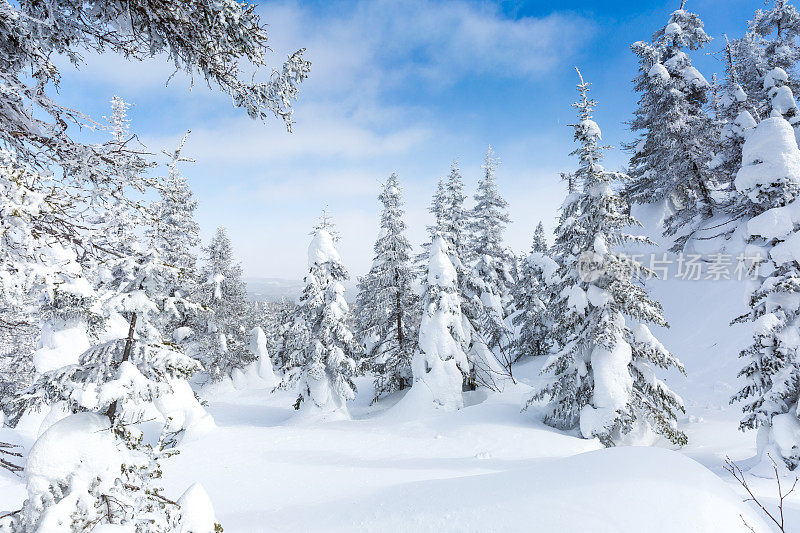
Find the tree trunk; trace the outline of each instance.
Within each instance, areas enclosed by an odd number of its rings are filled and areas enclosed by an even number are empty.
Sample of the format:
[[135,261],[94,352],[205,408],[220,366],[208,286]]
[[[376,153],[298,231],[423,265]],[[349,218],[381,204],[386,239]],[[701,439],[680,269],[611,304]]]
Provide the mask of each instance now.
[[394,278],[395,276],[395,284],[397,288],[396,301],[397,320],[398,349],[402,349],[403,341],[402,321],[403,313],[401,302],[401,297],[399,287],[399,273],[398,269],[395,269]]
[[[130,320],[129,331],[126,340],[121,361],[122,362],[128,361],[130,358],[137,319],[137,314],[133,313]],[[109,407],[106,414],[113,424],[118,408],[118,401],[114,401]]]

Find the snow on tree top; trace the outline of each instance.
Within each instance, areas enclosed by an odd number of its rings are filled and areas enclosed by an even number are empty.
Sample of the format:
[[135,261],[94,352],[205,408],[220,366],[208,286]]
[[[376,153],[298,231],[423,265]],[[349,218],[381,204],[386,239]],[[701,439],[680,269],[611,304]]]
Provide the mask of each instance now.
[[528,255],[527,260],[529,265],[540,268],[543,272],[544,280],[548,283],[552,283],[556,281],[556,276],[558,269],[558,265],[555,261],[545,254],[538,252],[532,252]]
[[428,271],[428,284],[443,287],[453,286],[456,281],[456,271],[446,252],[447,248],[444,239],[438,235],[433,240],[430,250],[430,259]]
[[690,66],[683,69],[681,74],[684,79],[686,83],[696,88],[706,88],[710,87],[710,85],[703,75],[693,66]]
[[737,84],[736,83],[734,90],[733,95],[737,102],[746,102],[747,98],[747,96],[741,85]]
[[314,235],[308,249],[308,265],[310,269],[315,264],[319,265],[328,262],[334,262],[341,263],[341,259],[334,245],[333,239],[330,233],[325,229],[318,229]]
[[599,140],[601,137],[601,131],[599,125],[594,121],[590,119],[585,119],[580,122],[581,128],[584,134],[588,137],[595,137]]
[[680,34],[683,30],[679,24],[675,22],[670,22],[664,29],[665,35],[671,36]]
[[765,74],[763,83],[764,89],[768,89],[776,86],[776,81],[779,81],[785,84],[788,80],[788,76],[785,70],[779,67],[775,67],[767,73]]
[[668,70],[660,63],[654,63],[648,72],[648,75],[650,78],[657,77],[664,81],[669,80],[670,76]]
[[771,98],[772,110],[772,116],[776,116],[781,117],[797,107],[791,88],[787,86],[771,87],[769,94]]
[[735,123],[744,130],[755,128],[757,124],[749,111],[743,109],[735,119]]
[[781,117],[772,117],[764,120],[750,132],[743,146],[742,157],[742,167],[737,174],[735,181],[736,188],[741,191],[750,191],[761,185],[769,185],[787,180],[795,182],[800,178],[800,150],[795,139],[793,127]]

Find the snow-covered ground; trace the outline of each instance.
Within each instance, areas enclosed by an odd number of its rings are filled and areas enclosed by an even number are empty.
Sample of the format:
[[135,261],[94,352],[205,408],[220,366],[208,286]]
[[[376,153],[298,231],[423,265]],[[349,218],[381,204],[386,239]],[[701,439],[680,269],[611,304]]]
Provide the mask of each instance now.
[[[350,406],[354,420],[310,423],[297,420],[291,407],[293,394],[262,389],[202,391],[219,428],[206,436],[181,443],[181,453],[165,462],[164,483],[167,494],[178,496],[192,483],[199,480],[210,496],[225,531],[509,531],[677,531],[718,532],[748,531],[741,518],[757,531],[771,531],[752,505],[742,503],[744,492],[722,468],[726,455],[744,466],[755,453],[755,434],[737,431],[740,408],[727,402],[737,386],[738,350],[747,340],[747,330],[727,324],[744,307],[742,282],[709,282],[668,281],[652,283],[653,295],[663,303],[672,328],[653,332],[684,361],[688,376],[669,375],[667,381],[686,401],[687,415],[680,421],[690,443],[676,452],[666,447],[604,449],[597,441],[581,439],[542,425],[534,408],[521,412],[542,361],[521,364],[516,371],[520,383],[499,394],[478,391],[466,395],[464,410],[413,415],[406,409],[393,409],[399,394],[370,407],[371,381],[360,377],[358,399]],[[0,509],[16,510],[25,496],[23,480],[0,470]],[[791,495],[786,505],[787,531],[800,531],[800,495]],[[775,480],[748,477],[751,484],[768,505],[775,505]],[[0,439],[31,445],[31,432],[2,429]]]

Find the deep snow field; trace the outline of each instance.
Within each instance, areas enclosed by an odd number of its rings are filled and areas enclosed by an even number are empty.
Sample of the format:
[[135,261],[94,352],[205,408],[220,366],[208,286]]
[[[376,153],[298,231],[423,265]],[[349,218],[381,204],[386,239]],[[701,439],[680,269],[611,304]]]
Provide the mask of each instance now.
[[[200,391],[219,427],[214,432],[180,446],[181,454],[164,461],[164,494],[178,496],[195,481],[202,483],[214,504],[216,514],[227,532],[270,531],[447,531],[748,532],[743,520],[755,531],[773,531],[751,503],[743,503],[744,491],[722,467],[727,455],[744,467],[755,454],[755,434],[738,432],[739,406],[727,403],[737,386],[738,350],[749,338],[745,327],[727,325],[743,308],[743,282],[697,282],[670,280],[652,283],[652,295],[663,303],[672,329],[652,331],[684,362],[688,377],[669,374],[667,381],[684,398],[688,412],[680,424],[689,437],[689,445],[675,452],[668,447],[604,449],[598,442],[557,431],[540,423],[535,408],[520,412],[543,361],[530,361],[515,370],[520,383],[500,393],[475,392],[466,394],[465,408],[457,412],[417,411],[406,403],[395,407],[402,393],[371,406],[371,379],[359,379],[359,398],[349,407],[354,420],[326,422],[298,420],[291,406],[294,394],[260,389],[236,390],[230,385]],[[0,470],[0,510],[16,510],[24,498],[24,480]],[[749,483],[772,509],[776,503],[776,481],[747,475]],[[785,505],[787,531],[800,531],[800,494],[792,494]],[[0,439],[30,445],[34,429],[0,430]]]

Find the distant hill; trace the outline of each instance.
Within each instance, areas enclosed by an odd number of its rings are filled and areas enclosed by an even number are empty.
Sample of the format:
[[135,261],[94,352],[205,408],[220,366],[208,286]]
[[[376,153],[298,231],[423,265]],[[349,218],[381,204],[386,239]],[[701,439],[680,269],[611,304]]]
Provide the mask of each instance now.
[[[285,298],[291,301],[297,302],[302,292],[304,285],[303,280],[294,280],[279,278],[246,278],[247,290],[250,299],[256,301],[264,301],[277,302]],[[354,302],[356,295],[356,282],[352,279],[345,283],[346,295],[347,302]]]
[[277,278],[246,278],[247,289],[248,295],[251,300],[258,301],[266,300],[272,302],[277,302],[284,299],[297,302],[304,286],[302,280],[293,280]]

